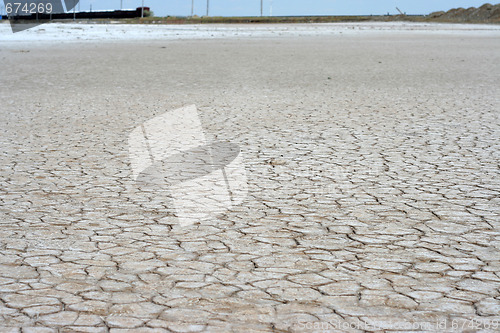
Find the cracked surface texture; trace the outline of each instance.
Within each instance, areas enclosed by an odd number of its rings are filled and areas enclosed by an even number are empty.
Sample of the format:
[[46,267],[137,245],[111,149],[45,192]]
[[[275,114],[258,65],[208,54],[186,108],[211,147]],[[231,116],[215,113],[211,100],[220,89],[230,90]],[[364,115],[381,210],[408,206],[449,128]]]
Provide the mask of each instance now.
[[[326,330],[333,332],[436,331],[498,332],[500,328],[500,87],[500,35],[419,33],[398,30],[371,34],[208,40],[42,44],[6,43],[0,50],[1,69],[0,110],[0,322],[1,332],[308,332]],[[132,129],[162,113],[196,103],[207,139],[234,142],[241,147],[248,178],[248,196],[243,203],[215,219],[184,227],[179,226],[164,194],[134,185],[126,140]]]

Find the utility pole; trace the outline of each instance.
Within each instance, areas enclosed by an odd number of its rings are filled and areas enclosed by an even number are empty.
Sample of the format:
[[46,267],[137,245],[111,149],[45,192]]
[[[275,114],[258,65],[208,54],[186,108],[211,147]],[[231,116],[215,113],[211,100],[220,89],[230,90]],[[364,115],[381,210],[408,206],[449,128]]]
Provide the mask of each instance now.
[[121,0],[120,3],[120,10],[123,10],[123,0]]
[[141,14],[141,18],[145,17],[144,16],[144,0],[142,0]]
[[261,0],[260,3],[260,15],[262,18],[263,14],[263,0]]
[[194,15],[194,0],[192,0],[191,9],[191,17],[195,16]]
[[76,19],[76,0],[74,0],[73,3],[73,18],[75,22]]
[[207,0],[207,3],[206,16],[209,16],[209,0]]

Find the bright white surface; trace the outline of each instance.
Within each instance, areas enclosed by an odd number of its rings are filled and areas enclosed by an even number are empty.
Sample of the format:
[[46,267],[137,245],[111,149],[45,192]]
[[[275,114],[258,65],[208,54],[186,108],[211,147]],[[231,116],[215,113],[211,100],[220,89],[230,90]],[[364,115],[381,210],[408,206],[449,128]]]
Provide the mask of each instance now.
[[280,24],[266,25],[262,24],[230,25],[214,25],[210,24],[196,25],[134,25],[112,24],[72,24],[54,23],[41,25],[25,31],[12,33],[9,23],[5,22],[0,25],[0,42],[32,42],[101,41],[108,40],[112,41],[129,40],[163,40],[232,38],[290,36],[307,36],[337,34],[357,34],[387,32],[395,33],[406,32],[416,33],[475,34],[488,34],[500,35],[500,25],[445,24],[433,23],[384,22],[348,23],[295,24]]

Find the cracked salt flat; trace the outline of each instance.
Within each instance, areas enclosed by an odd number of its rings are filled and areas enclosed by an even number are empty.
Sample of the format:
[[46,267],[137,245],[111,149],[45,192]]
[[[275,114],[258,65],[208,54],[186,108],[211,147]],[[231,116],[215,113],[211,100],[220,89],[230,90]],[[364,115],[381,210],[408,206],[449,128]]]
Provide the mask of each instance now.
[[[192,331],[233,332],[310,331],[316,327],[338,331],[409,331],[413,326],[429,332],[498,331],[500,274],[499,92],[498,83],[500,41],[497,31],[461,31],[462,26],[444,25],[416,33],[401,25],[363,25],[353,34],[204,40],[150,40],[139,45],[135,42],[36,43],[32,41],[3,42],[0,54],[2,65],[0,160],[0,325],[3,331],[37,330],[77,332]],[[175,212],[162,193],[136,188],[126,140],[132,130],[149,119],[191,103],[196,104],[207,139],[233,142],[241,147],[247,170],[249,197],[240,205],[214,219],[182,228],[176,221]],[[285,25],[281,29],[302,29]]]

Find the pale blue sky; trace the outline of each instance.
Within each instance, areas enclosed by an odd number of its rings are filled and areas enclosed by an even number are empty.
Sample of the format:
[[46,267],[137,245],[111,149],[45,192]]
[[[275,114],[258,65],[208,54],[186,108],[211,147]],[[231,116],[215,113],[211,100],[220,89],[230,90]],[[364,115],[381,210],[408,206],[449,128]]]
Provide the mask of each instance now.
[[[273,16],[284,15],[362,15],[396,13],[396,6],[408,14],[427,14],[434,11],[460,7],[468,8],[472,6],[477,7],[485,3],[485,0],[476,1],[471,0],[354,0],[272,0]],[[260,0],[210,0],[210,16],[251,16],[260,15]],[[157,16],[175,15],[182,16],[190,15],[191,9],[191,0],[144,0],[145,6],[149,6]],[[120,0],[80,0],[80,10],[89,10],[91,2],[94,10],[103,9],[120,9]],[[195,0],[195,14],[202,16],[206,13],[207,0]],[[123,8],[134,8],[141,5],[141,0],[123,0]],[[271,0],[264,0],[264,15],[269,15]]]

